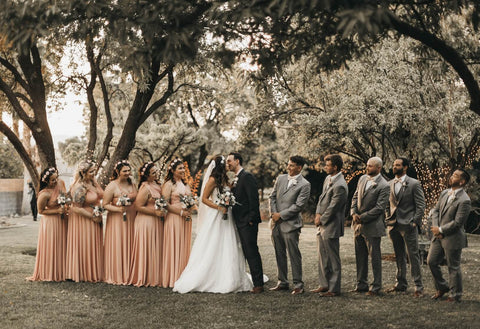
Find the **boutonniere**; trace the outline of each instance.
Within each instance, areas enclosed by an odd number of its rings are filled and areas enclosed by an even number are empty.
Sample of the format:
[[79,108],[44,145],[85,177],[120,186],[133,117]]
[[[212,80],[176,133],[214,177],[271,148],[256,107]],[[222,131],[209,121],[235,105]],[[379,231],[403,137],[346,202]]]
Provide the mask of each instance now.
[[236,175],[232,181],[232,187],[235,187],[237,185],[238,181],[238,177]]
[[296,179],[294,179],[291,184],[291,186],[296,186],[297,184],[298,183]]
[[371,187],[374,188],[377,186],[377,183],[373,181],[371,184]]
[[407,182],[405,181],[402,182],[402,187],[406,187],[407,186]]
[[227,173],[228,183],[232,188],[236,186],[238,182],[238,176],[236,176],[233,172],[229,171]]

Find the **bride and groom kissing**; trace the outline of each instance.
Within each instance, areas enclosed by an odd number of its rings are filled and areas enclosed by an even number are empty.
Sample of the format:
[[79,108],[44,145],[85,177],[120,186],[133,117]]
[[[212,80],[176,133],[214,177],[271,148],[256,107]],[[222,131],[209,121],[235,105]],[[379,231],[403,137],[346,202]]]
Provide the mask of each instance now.
[[[173,291],[181,293],[194,292],[202,292],[225,293],[247,291],[257,294],[263,292],[264,278],[261,258],[257,244],[258,230],[258,225],[261,221],[259,207],[259,198],[257,184],[253,175],[242,168],[243,158],[239,153],[231,152],[226,159],[223,155],[218,155],[211,161],[203,179],[198,212],[197,229],[197,235],[193,245],[188,263],[180,277],[175,283]],[[230,189],[233,194],[237,203],[232,207],[225,207],[220,203],[221,194]],[[228,179],[227,170],[232,172],[236,175],[232,181]],[[248,263],[251,275],[246,272],[245,258]],[[223,220],[224,214],[227,214],[227,220]]]

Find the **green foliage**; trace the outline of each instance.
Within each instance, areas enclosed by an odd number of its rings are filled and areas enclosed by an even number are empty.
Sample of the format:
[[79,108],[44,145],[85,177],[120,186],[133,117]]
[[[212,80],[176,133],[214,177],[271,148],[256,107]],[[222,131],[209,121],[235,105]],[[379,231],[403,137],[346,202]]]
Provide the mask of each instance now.
[[0,178],[22,178],[24,173],[24,167],[21,159],[15,151],[13,147],[10,143],[6,142],[2,139],[0,143]]
[[87,144],[86,140],[75,137],[66,139],[65,141],[58,143],[59,150],[63,160],[69,165],[72,166],[76,165],[82,160],[86,159],[86,154]]

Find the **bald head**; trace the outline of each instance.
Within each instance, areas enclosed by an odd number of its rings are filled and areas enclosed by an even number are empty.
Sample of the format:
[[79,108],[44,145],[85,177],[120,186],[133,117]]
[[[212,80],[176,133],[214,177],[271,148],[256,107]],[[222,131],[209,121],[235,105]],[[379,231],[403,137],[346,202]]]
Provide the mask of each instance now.
[[368,175],[373,177],[379,174],[381,170],[383,165],[383,160],[378,157],[371,157],[367,162],[367,169],[366,167],[367,173]]

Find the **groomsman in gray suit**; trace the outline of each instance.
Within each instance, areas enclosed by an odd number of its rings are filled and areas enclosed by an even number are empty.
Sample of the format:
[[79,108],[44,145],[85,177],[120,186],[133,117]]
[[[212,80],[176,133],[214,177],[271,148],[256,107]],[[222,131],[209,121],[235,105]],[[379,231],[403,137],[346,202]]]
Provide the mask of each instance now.
[[[433,210],[432,217],[432,225],[431,229],[433,234],[432,242],[428,254],[427,261],[434,279],[436,290],[436,294],[432,296],[432,299],[440,299],[445,293],[449,292],[448,302],[460,302],[463,291],[461,270],[460,265],[462,249],[467,247],[467,240],[464,228],[464,225],[469,215],[471,208],[471,202],[469,197],[464,190],[464,186],[470,181],[470,175],[463,169],[457,169],[450,178],[450,182],[451,188],[441,192],[438,201]],[[445,256],[449,274],[449,283],[443,278],[440,266]]]
[[319,198],[316,210],[315,223],[317,227],[317,246],[319,261],[318,265],[319,279],[319,287],[310,292],[321,293],[321,297],[332,297],[340,295],[341,291],[341,268],[339,238],[344,235],[345,212],[348,198],[348,187],[341,171],[343,164],[341,156],[337,154],[325,156],[325,165],[324,170],[328,175],[325,180],[323,186],[323,191]]
[[[389,186],[387,182],[380,174],[383,164],[382,160],[377,157],[373,157],[368,160],[366,170],[367,174],[360,178],[352,200],[351,213],[353,219],[352,224],[352,228],[354,231],[354,238],[357,274],[357,283],[354,292],[366,292],[367,295],[372,296],[378,295],[382,287],[382,269],[381,250],[380,245],[382,236],[385,236],[385,211],[388,204],[389,196]],[[367,281],[368,273],[368,259],[369,255],[371,259],[373,274],[373,282],[370,288]]]
[[287,250],[291,265],[294,287],[292,294],[300,294],[304,292],[304,284],[302,280],[302,257],[298,245],[300,232],[303,225],[302,218],[300,214],[306,203],[310,195],[310,184],[301,174],[302,169],[305,164],[305,160],[299,156],[291,156],[287,166],[288,175],[284,174],[279,176],[276,181],[270,199],[270,206],[272,234],[272,241],[274,246],[277,264],[278,280],[276,287],[269,289],[273,291],[289,290],[289,282],[287,278],[288,269],[287,264]]
[[393,244],[396,260],[397,267],[396,282],[395,286],[387,290],[387,292],[405,292],[408,286],[406,265],[407,255],[411,266],[411,274],[415,283],[415,288],[414,297],[423,297],[423,288],[419,250],[418,237],[419,229],[421,226],[425,208],[425,200],[423,190],[419,181],[406,175],[407,170],[409,166],[409,161],[405,158],[399,158],[394,161],[393,168],[393,172],[396,178],[389,182],[390,188],[390,216],[386,220],[390,237]]

